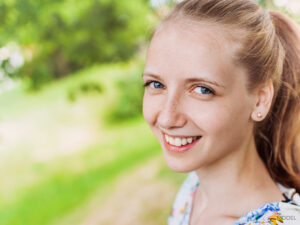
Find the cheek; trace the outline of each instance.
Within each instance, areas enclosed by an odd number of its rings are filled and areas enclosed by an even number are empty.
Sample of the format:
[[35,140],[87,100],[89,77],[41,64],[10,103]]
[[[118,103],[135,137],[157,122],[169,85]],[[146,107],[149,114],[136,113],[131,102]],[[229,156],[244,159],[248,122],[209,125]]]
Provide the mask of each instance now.
[[228,138],[228,136],[233,136],[241,134],[245,129],[247,125],[248,119],[248,109],[243,105],[238,105],[229,101],[223,101],[217,102],[210,102],[206,104],[202,104],[197,107],[196,103],[191,111],[192,115],[191,118],[195,118],[194,120],[198,127],[202,128],[205,136],[205,134],[211,135],[211,137],[220,138]]

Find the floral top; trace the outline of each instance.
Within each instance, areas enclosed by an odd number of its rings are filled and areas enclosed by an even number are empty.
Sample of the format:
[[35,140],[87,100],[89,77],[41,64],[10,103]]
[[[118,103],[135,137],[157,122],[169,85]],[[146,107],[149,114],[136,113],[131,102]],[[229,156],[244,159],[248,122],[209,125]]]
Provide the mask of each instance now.
[[[279,183],[276,183],[282,192],[286,200],[279,202],[274,202],[263,205],[249,212],[243,216],[238,219],[233,225],[256,225],[263,224],[265,225],[269,224],[274,225],[300,225],[300,196],[294,188],[288,188]],[[181,186],[173,204],[171,212],[168,219],[168,225],[189,225],[189,220],[193,198],[194,198],[196,190],[199,184],[198,176],[195,171],[190,172],[185,180]]]

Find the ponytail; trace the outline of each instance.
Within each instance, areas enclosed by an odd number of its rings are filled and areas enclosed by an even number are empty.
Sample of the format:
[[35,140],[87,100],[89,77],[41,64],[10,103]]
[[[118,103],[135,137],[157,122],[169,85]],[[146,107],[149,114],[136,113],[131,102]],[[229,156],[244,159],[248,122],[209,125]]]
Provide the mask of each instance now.
[[269,11],[272,20],[274,25],[276,34],[283,48],[285,53],[280,83],[277,92],[274,97],[273,107],[271,109],[270,116],[261,124],[256,128],[257,134],[255,138],[258,151],[270,173],[272,178],[276,181],[293,188],[300,192],[300,110],[300,30],[298,25],[286,15],[276,11]]

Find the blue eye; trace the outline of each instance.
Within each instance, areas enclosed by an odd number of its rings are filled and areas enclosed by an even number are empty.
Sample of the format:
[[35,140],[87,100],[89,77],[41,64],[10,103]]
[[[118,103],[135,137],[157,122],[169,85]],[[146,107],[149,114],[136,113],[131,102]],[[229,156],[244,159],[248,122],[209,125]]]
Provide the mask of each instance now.
[[160,82],[154,81],[148,81],[150,82],[146,82],[144,85],[145,87],[150,85],[150,87],[155,89],[164,88],[164,87]]
[[198,89],[200,88],[200,93],[203,94],[214,94],[213,91],[212,91],[208,88],[203,86],[199,86],[195,88]]
[[161,83],[157,82],[153,81],[155,82],[153,82],[149,85],[153,84],[152,87],[155,88],[163,88],[164,87]]

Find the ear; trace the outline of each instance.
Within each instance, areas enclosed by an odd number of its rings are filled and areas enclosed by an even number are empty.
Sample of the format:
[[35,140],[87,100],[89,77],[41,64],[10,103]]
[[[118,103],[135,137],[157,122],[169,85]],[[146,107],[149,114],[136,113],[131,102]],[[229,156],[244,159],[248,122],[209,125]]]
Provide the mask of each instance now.
[[270,109],[274,93],[274,88],[272,80],[270,80],[270,81],[258,88],[255,96],[256,101],[251,116],[252,120],[257,121],[262,121],[267,115]]

